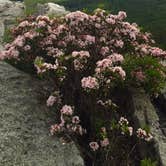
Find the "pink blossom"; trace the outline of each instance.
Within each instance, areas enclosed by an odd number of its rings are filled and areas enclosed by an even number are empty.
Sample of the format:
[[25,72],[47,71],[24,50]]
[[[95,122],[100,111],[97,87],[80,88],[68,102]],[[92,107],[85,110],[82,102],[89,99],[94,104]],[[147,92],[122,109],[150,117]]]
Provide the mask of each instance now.
[[101,25],[98,23],[97,24],[96,22],[95,27],[99,29],[101,28]]
[[154,137],[149,133],[148,133],[144,130],[140,128],[137,130],[137,137],[145,140],[145,141],[149,141]]
[[49,22],[50,20],[48,16],[43,16],[39,15],[36,19],[37,22],[42,21]]
[[24,37],[30,39],[32,39],[39,35],[37,32],[31,31],[27,31],[29,32],[24,33]]
[[127,16],[126,12],[122,11],[119,11],[118,15],[118,19],[122,20],[126,18]]
[[128,127],[129,135],[132,136],[133,134],[133,127]]
[[30,25],[30,23],[26,20],[22,22],[17,26],[23,28]]
[[78,71],[84,68],[84,65],[77,59],[75,59],[73,63],[74,63],[74,69]]
[[147,48],[145,47],[143,47],[140,49],[141,53],[142,53],[146,55],[150,53],[149,52]]
[[135,75],[136,79],[142,82],[144,81],[146,77],[142,71],[136,71],[134,75]]
[[149,50],[152,56],[157,57],[166,57],[166,51],[163,51],[162,49],[155,47],[151,47]]
[[50,56],[54,57],[54,58],[63,56],[64,54],[65,53],[61,50],[57,48],[51,47],[47,47],[46,50],[48,51],[47,55]]
[[48,101],[46,102],[48,107],[53,106],[53,105],[57,100],[57,98],[56,97],[51,95],[52,96],[48,96],[50,97],[46,100]]
[[81,123],[80,122],[80,120],[78,116],[74,116],[72,119],[72,123],[77,124]]
[[5,60],[3,59],[7,58],[7,51],[0,51],[0,60]]
[[67,105],[64,105],[60,111],[62,114],[71,116],[73,114],[73,110],[71,106]]
[[126,125],[130,124],[129,123],[127,119],[123,117],[121,117],[119,121],[119,123],[121,126]]
[[60,132],[61,128],[58,124],[55,124],[51,126],[50,131],[51,135],[53,135],[58,132]]
[[97,142],[90,142],[89,144],[90,148],[94,151],[98,150],[99,146]]
[[97,79],[94,77],[88,76],[90,77],[85,77],[81,80],[82,88],[87,89],[98,89],[99,87],[99,85]]
[[125,43],[121,40],[116,40],[115,45],[117,47],[123,48],[124,44]]
[[90,57],[90,55],[88,51],[73,51],[72,53],[72,57],[75,57],[73,58],[78,57],[82,58],[86,57],[86,58]]
[[118,62],[122,63],[124,60],[123,56],[120,54],[115,53],[107,57],[110,59],[112,59],[110,60],[114,63]]
[[109,47],[102,47],[100,51],[100,53],[104,56],[109,53]]
[[96,63],[97,65],[97,67],[95,71],[98,73],[99,73],[106,70],[107,69],[111,68],[112,66],[112,60],[107,58],[106,58],[102,60],[101,60]]
[[90,35],[84,35],[83,37],[86,41],[87,42],[91,44],[95,43],[95,37]]
[[106,20],[107,23],[113,25],[116,23],[115,20],[116,19],[110,18],[108,17]]
[[123,67],[117,66],[113,67],[113,70],[112,71],[119,74],[123,80],[125,79],[126,75],[125,71],[121,68]]
[[41,28],[46,27],[47,23],[44,21],[39,21],[38,24],[38,28]]
[[6,50],[1,52],[0,56],[1,58],[2,59],[6,59],[4,58],[8,59],[12,58],[16,59],[20,58],[19,57],[20,52],[13,46],[11,46],[6,52]]
[[66,21],[69,21],[69,25],[73,26],[77,25],[81,22],[85,21],[89,19],[89,16],[86,14],[82,12],[78,11],[74,12],[72,12],[66,15],[65,17]]
[[19,35],[13,42],[12,44],[16,46],[21,47],[24,45],[25,41],[25,40],[24,36]]
[[29,45],[25,45],[24,48],[25,51],[29,51],[31,48],[31,46]]

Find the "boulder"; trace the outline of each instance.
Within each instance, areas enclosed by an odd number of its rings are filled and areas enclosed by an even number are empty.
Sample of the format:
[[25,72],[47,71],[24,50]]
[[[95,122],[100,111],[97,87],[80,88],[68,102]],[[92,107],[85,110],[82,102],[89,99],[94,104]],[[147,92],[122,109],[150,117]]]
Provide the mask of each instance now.
[[[140,152],[142,156],[142,158],[149,156],[155,160],[158,161],[158,165],[162,166],[166,166],[166,137],[163,131],[162,125],[163,125],[160,119],[159,111],[158,113],[157,111],[151,102],[149,96],[144,93],[146,92],[142,89],[130,89],[131,99],[129,102],[130,103],[130,107],[129,109],[134,112],[133,115],[133,117],[136,128],[140,128],[139,127],[143,128],[148,126],[152,135],[153,135],[153,141],[147,144],[148,143],[144,143],[140,144]],[[164,121],[166,121],[166,116],[162,116],[162,120],[165,119]]]
[[0,0],[0,43],[2,43],[2,39],[6,28],[10,28],[11,27],[15,24],[17,16],[18,17],[20,17],[24,15],[24,8],[25,8],[23,3],[19,2],[15,2],[8,0]]
[[47,90],[46,85],[42,82],[38,80],[32,79],[29,75],[22,72],[9,65],[4,62],[0,62],[0,165],[7,166],[19,166],[23,165],[28,166],[83,166],[84,163],[79,151],[74,143],[62,144],[60,140],[56,137],[50,136],[49,131],[49,127],[53,119],[49,112],[48,108],[46,107],[45,100],[41,98],[41,93],[44,89]]
[[38,4],[37,7],[37,15],[43,15],[54,16],[58,16],[56,17],[62,16],[70,12],[68,11],[64,8],[64,7],[54,3],[46,3],[44,4]]
[[15,19],[17,17],[23,16],[24,14],[24,10],[25,8],[23,3],[21,2],[15,2],[8,0],[0,0],[0,14],[1,20],[10,19]]

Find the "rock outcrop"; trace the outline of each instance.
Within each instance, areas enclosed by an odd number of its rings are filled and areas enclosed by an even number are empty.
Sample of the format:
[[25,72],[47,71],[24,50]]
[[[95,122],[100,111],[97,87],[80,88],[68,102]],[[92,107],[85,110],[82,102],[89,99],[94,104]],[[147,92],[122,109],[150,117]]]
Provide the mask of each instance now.
[[54,16],[58,16],[56,17],[62,16],[70,12],[68,11],[64,8],[64,7],[54,3],[46,3],[44,4],[38,4],[37,7],[37,15],[43,15]]
[[8,0],[0,0],[0,43],[2,43],[4,33],[6,28],[12,27],[15,22],[17,17],[20,17],[24,15],[24,10],[25,8],[23,3],[21,2],[15,2]]
[[74,143],[62,145],[58,138],[49,135],[49,124],[52,119],[48,115],[47,107],[45,105],[45,100],[39,99],[41,91],[44,91],[38,88],[44,86],[41,86],[41,81],[32,79],[30,76],[16,69],[8,64],[4,62],[0,62],[0,165],[3,166],[24,166],[22,165],[29,166],[83,166],[84,164],[79,152]]
[[[153,136],[154,139],[153,140],[150,144],[143,144],[145,143],[140,144],[140,151],[142,155],[142,156],[146,157],[147,156],[151,156],[154,160],[158,161],[158,165],[162,166],[166,166],[166,136],[163,131],[162,127],[162,123],[160,123],[160,117],[157,113],[157,111],[151,102],[150,99],[145,93],[143,89],[132,89],[131,92],[131,100],[129,101],[130,103],[131,104],[129,109],[134,112],[133,118],[135,123],[135,126],[144,128],[145,127],[149,127],[150,131]],[[165,122],[166,120],[166,116],[163,116],[162,119],[165,118]]]
[[[23,165],[32,166],[83,166],[84,162],[81,156],[79,151],[74,143],[71,143],[63,145],[57,137],[52,137],[49,133],[49,126],[51,120],[52,122],[52,117],[49,117],[48,110],[46,106],[44,100],[40,99],[42,89],[38,88],[44,86],[42,82],[38,80],[35,80],[27,74],[24,73],[16,69],[8,64],[4,62],[0,62],[0,165],[5,166],[11,166],[15,165],[19,166]],[[0,52],[3,48],[1,44],[2,44],[2,39],[6,28],[11,27],[14,23],[16,18],[24,15],[24,4],[20,2],[14,2],[7,0],[0,0]],[[51,14],[61,15],[66,13],[64,8],[54,4],[49,3],[47,8],[46,13]]]
[[161,111],[165,113],[166,115],[166,86],[165,84],[165,88],[162,89],[161,93],[158,97],[156,101],[157,101],[157,104],[160,110]]
[[24,13],[24,4],[21,2],[16,2],[8,0],[0,0],[0,17],[4,19],[2,20],[6,19],[10,19],[22,16]]

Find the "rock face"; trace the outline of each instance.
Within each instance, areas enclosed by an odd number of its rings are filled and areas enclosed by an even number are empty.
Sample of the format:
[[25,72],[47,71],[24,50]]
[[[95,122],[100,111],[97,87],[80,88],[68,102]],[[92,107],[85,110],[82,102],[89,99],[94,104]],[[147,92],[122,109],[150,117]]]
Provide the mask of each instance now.
[[161,93],[158,98],[157,101],[159,108],[160,106],[160,111],[164,112],[166,115],[166,84],[165,87],[161,92]]
[[[49,122],[53,120],[48,116],[48,111],[46,105],[39,98],[43,89],[38,88],[44,85],[40,81],[32,79],[30,76],[16,69],[8,64],[4,62],[0,62],[0,165],[7,166],[24,166],[22,165],[29,166],[83,166],[84,162],[75,144],[73,143],[62,145],[58,138],[49,136]],[[24,15],[24,7],[23,3],[19,2],[14,2],[7,0],[0,0],[0,50],[4,49],[1,44],[4,33],[6,28],[12,26],[16,18]],[[66,13],[65,9],[56,4],[48,3],[46,10],[44,9],[47,14],[52,14],[61,15]]]
[[0,0],[0,17],[2,17],[6,19],[9,18],[9,19],[19,17],[17,16],[22,16],[24,13],[24,7],[23,3],[19,2],[15,2],[8,0]]
[[40,92],[39,87],[41,87],[41,82],[37,80],[33,80],[30,76],[16,69],[9,65],[4,62],[0,62],[0,165],[5,166],[24,166],[22,165],[29,166],[83,166],[84,164],[79,152],[74,143],[62,145],[58,138],[49,136],[49,127],[48,123],[52,120],[48,117],[47,108],[44,103],[39,100]]
[[[140,151],[143,157],[144,156],[151,156],[153,159],[158,161],[158,165],[162,166],[166,166],[166,136],[162,130],[162,128],[160,122],[160,118],[157,113],[157,112],[154,107],[149,98],[142,89],[132,89],[131,92],[131,101],[130,99],[131,104],[131,108],[130,109],[135,112],[134,113],[133,117],[135,121],[135,126],[137,127],[141,127],[143,128],[148,126],[150,128],[150,132],[151,132],[154,138],[153,142],[152,142],[149,144],[144,144],[140,145]],[[165,118],[165,122],[166,120],[166,116],[161,118]]]
[[57,16],[62,16],[70,12],[65,10],[67,9],[64,8],[64,7],[54,3],[47,3],[43,4],[38,4],[37,7],[37,15],[51,15],[55,16],[59,17]]
[[20,2],[15,2],[7,0],[0,0],[0,43],[2,43],[2,38],[4,34],[5,30],[5,28],[11,27],[15,21],[17,17],[20,17],[24,15],[24,4]]
[[5,27],[3,21],[0,20],[0,43],[2,43],[3,36],[5,31]]

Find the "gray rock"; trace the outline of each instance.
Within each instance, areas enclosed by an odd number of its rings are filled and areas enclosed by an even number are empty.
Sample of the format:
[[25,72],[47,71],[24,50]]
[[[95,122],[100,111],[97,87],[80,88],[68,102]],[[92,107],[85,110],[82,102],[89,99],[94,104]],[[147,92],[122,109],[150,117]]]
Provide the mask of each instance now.
[[18,17],[23,16],[24,12],[24,8],[25,8],[23,3],[21,2],[15,2],[8,0],[0,0],[0,17],[3,18],[14,18]]
[[[140,150],[142,157],[149,156],[158,161],[160,166],[166,166],[166,138],[160,127],[159,118],[154,107],[151,102],[150,99],[145,93],[143,89],[131,89],[131,108],[134,112],[134,116],[135,124],[136,127],[141,127],[143,128],[147,126],[150,128],[150,131],[153,136],[153,142],[150,143],[152,144],[140,144]],[[166,116],[165,119],[166,121]]]
[[54,16],[58,16],[56,17],[62,16],[70,12],[68,11],[64,8],[64,7],[54,3],[46,3],[44,4],[38,4],[37,7],[37,15],[46,15],[50,16],[48,15]]
[[3,21],[0,20],[0,43],[2,43],[3,35],[4,37],[5,27]]
[[159,106],[161,111],[166,113],[166,86],[165,84],[165,89],[164,87],[161,91],[161,94],[159,96],[157,100],[158,104],[158,106]]
[[0,43],[2,42],[2,38],[4,34],[6,28],[10,28],[11,27],[15,24],[16,20],[17,17],[21,17],[24,16],[24,8],[25,8],[23,3],[19,2],[15,2],[8,0],[0,0]]
[[4,62],[0,62],[0,166],[83,166],[84,164],[83,160],[80,155],[80,153],[76,147],[77,146],[73,143],[62,145],[58,138],[49,135],[49,122],[53,120],[48,116],[49,114],[46,106],[45,105],[45,100],[40,100],[41,90],[39,87],[43,87],[41,81],[32,79],[30,76],[16,69],[8,64]]

